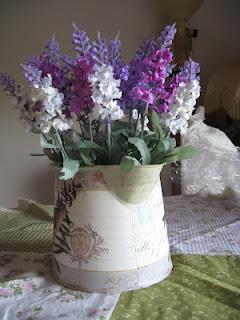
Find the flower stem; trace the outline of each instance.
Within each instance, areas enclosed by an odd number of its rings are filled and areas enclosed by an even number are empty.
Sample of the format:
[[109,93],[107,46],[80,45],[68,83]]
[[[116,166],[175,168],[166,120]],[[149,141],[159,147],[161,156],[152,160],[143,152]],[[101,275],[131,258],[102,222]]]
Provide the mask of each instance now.
[[107,124],[107,142],[108,152],[109,164],[111,164],[111,119],[109,114]]
[[93,142],[93,138],[92,127],[92,122],[89,118],[89,130],[90,138],[91,142]]
[[99,136],[100,124],[98,120],[96,128],[96,140],[98,143],[99,139]]
[[148,112],[148,102],[145,107],[145,109],[141,116],[141,137],[143,140],[144,132],[145,118]]
[[85,134],[81,119],[79,115],[77,115],[79,124],[83,138],[85,138]]
[[55,143],[60,150],[62,154],[63,160],[68,158],[68,156],[65,150],[63,143],[62,138],[59,132],[57,131],[59,130],[55,130],[56,135],[55,133],[56,140],[55,138]]
[[135,131],[134,136],[138,135],[137,134],[137,130],[140,117],[140,113],[138,109],[137,121],[136,119],[135,127]]
[[[46,136],[43,132],[41,133],[45,140],[48,142],[49,138],[48,140],[47,134]],[[51,149],[55,154],[56,156],[57,154],[56,148],[51,148]],[[54,143],[54,138],[52,138],[52,139]]]

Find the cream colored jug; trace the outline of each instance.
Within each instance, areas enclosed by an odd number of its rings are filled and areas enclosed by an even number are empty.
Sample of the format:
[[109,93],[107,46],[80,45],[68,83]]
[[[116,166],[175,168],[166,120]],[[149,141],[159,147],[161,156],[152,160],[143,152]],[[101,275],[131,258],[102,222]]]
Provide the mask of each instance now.
[[126,175],[121,171],[120,166],[101,166],[81,168],[74,179],[66,181],[59,180],[57,173],[56,178],[56,205],[54,221],[53,268],[53,274],[56,281],[69,288],[92,292],[118,292],[132,290],[149,286],[163,280],[171,272],[172,266],[169,249],[166,225],[164,219],[164,209],[161,185],[159,176],[162,166],[157,164],[149,166],[140,166],[134,169],[130,174]]

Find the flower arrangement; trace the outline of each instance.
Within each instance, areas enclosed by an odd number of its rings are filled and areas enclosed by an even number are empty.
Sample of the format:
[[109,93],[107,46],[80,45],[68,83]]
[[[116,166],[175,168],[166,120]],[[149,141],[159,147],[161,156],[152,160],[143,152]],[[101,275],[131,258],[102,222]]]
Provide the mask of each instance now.
[[98,34],[96,40],[91,42],[84,31],[73,25],[74,29],[72,41],[76,54],[75,58],[60,53],[59,45],[54,36],[47,44],[40,56],[28,58],[22,69],[31,89],[30,94],[24,93],[22,85],[17,85],[7,73],[0,73],[0,83],[6,93],[12,97],[14,103],[20,114],[20,121],[27,130],[40,135],[40,141],[44,153],[48,158],[63,169],[61,179],[68,179],[74,176],[81,166],[110,165],[120,165],[123,171],[127,174],[136,166],[143,165],[169,163],[192,157],[196,151],[193,146],[176,147],[174,135],[178,133],[185,134],[197,99],[200,94],[199,75],[199,65],[190,59],[179,69],[174,65],[173,56],[170,48],[176,31],[175,25],[167,26],[157,39],[151,39],[144,42],[127,65],[124,61],[121,54],[121,43],[118,36],[109,43]]

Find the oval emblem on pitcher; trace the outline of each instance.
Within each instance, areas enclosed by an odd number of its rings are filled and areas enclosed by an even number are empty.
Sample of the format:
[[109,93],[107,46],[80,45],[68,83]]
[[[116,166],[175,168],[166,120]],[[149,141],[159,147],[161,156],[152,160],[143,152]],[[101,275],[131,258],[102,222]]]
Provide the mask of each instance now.
[[71,232],[70,240],[71,246],[75,254],[79,257],[87,257],[92,248],[93,244],[93,240],[90,234],[84,229],[80,227],[76,228]]

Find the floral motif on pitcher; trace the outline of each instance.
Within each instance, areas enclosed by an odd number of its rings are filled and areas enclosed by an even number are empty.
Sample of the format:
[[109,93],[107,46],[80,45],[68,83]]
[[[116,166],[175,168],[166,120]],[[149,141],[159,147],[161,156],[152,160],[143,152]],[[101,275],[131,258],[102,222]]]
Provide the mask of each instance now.
[[93,230],[90,224],[83,227],[77,227],[72,230],[70,236],[70,242],[71,248],[73,252],[72,257],[73,261],[78,261],[80,267],[83,262],[87,263],[93,258],[97,259],[97,257],[103,254],[107,254],[109,250],[107,248],[101,247],[104,245],[104,241],[103,237],[99,235],[96,231]]

